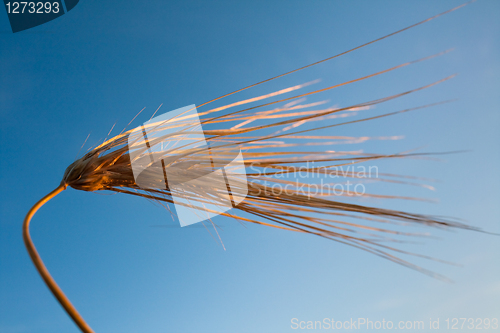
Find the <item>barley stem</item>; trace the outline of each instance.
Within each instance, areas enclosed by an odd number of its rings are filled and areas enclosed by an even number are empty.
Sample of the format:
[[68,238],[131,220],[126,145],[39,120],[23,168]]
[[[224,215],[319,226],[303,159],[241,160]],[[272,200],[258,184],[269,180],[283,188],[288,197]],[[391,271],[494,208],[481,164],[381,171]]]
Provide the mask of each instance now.
[[57,300],[79,328],[85,333],[94,333],[94,332],[81,316],[54,280],[45,266],[32,241],[29,231],[29,226],[31,219],[38,209],[51,199],[61,192],[66,189],[66,184],[62,184],[37,202],[30,210],[26,216],[23,223],[23,239],[28,252],[36,268],[50,290]]

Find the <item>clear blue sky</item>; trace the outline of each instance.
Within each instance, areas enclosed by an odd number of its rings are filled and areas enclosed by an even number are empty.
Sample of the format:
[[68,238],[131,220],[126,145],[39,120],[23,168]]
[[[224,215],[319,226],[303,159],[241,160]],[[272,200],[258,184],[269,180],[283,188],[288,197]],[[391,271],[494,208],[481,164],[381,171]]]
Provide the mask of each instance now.
[[[429,1],[113,1],[82,0],[73,10],[52,22],[12,35],[5,12],[0,13],[1,214],[0,229],[0,333],[79,332],[41,280],[24,248],[21,232],[22,218],[35,202],[59,184],[66,166],[70,164],[90,131],[90,145],[102,140],[116,120],[120,131],[143,107],[147,107],[133,125],[145,122],[162,102],[165,111],[203,102],[223,94],[351,48],[461,4],[463,0]],[[31,229],[33,240],[53,276],[95,332],[293,332],[290,319],[307,320],[366,318],[373,320],[420,320],[439,319],[442,329],[447,317],[500,318],[500,238],[474,232],[433,230],[437,238],[407,248],[464,265],[459,267],[423,261],[416,261],[456,281],[450,285],[350,247],[316,237],[257,226],[246,226],[218,216],[225,252],[203,228],[175,228],[169,213],[140,198],[68,190],[43,207],[35,216]],[[475,226],[500,233],[499,125],[500,85],[500,1],[481,0],[448,15],[364,49],[228,99],[235,101],[321,77],[323,85],[337,83],[451,48],[453,53],[320,96],[339,106],[380,97],[458,73],[455,79],[374,110],[379,113],[458,97],[455,103],[337,130],[340,135],[405,135],[405,140],[354,147],[371,151],[396,152],[419,148],[428,151],[468,150],[461,154],[443,156],[441,161],[411,160],[379,163],[380,172],[398,173],[438,179],[435,192],[411,186],[392,186],[386,192],[439,199],[439,203],[374,201],[367,204],[460,218]]]

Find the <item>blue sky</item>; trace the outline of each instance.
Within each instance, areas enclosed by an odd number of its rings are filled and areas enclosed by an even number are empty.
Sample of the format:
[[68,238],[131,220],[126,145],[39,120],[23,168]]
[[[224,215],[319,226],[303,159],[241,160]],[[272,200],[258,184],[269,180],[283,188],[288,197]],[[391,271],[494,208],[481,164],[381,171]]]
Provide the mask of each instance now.
[[[131,126],[144,123],[162,102],[165,111],[201,102],[349,49],[459,5],[463,1],[355,1],[302,1],[124,2],[116,3],[86,0],[62,17],[27,31],[11,34],[7,14],[0,14],[0,88],[2,190],[0,233],[0,332],[79,332],[47,289],[32,264],[22,242],[21,227],[24,215],[37,200],[57,186],[90,131],[87,148],[101,141],[115,122],[118,133],[142,108],[147,107]],[[52,275],[95,332],[291,332],[291,318],[316,321],[324,318],[405,321],[438,319],[442,329],[447,318],[500,318],[500,238],[475,232],[432,230],[436,238],[407,248],[461,264],[462,268],[420,260],[415,261],[456,281],[448,284],[350,247],[316,237],[251,225],[246,228],[235,222],[218,216],[226,252],[203,228],[177,228],[167,212],[140,198],[67,190],[43,207],[32,220],[32,238]],[[480,0],[455,12],[371,46],[323,64],[227,98],[231,102],[320,78],[322,86],[338,83],[452,48],[449,54],[321,95],[335,105],[348,105],[417,87],[458,72],[458,77],[427,90],[378,107],[373,112],[386,112],[448,99],[459,99],[453,103],[334,130],[337,135],[368,136],[405,135],[405,140],[376,142],[347,148],[381,152],[399,152],[417,148],[433,152],[467,150],[459,154],[442,156],[439,161],[420,159],[378,162],[379,171],[439,179],[435,191],[409,186],[373,187],[381,192],[438,199],[439,203],[370,201],[366,204],[458,218],[486,230],[499,233],[499,159],[500,23],[500,2]]]

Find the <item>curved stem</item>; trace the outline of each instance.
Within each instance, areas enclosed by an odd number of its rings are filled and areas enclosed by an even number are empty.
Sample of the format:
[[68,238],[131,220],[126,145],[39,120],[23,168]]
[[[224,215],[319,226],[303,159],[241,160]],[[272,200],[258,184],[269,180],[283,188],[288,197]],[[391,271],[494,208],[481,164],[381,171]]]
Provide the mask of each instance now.
[[23,223],[23,239],[28,252],[36,268],[50,290],[67,313],[83,333],[95,333],[84,320],[59,287],[46,268],[33,243],[29,231],[29,225],[32,218],[39,208],[62,191],[66,189],[66,184],[62,184],[37,202],[30,210],[26,216]]

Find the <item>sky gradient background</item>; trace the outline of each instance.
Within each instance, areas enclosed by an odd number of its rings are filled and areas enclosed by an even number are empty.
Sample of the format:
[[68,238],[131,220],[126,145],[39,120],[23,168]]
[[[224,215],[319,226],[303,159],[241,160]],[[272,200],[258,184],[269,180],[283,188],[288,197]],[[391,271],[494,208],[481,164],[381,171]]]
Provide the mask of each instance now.
[[[459,1],[233,1],[188,2],[134,1],[109,2],[82,0],[71,12],[47,24],[12,35],[5,12],[0,15],[0,90],[2,191],[0,233],[0,332],[79,332],[39,277],[24,247],[20,228],[25,214],[36,201],[57,186],[90,131],[87,148],[103,139],[116,121],[116,135],[143,107],[147,108],[131,126],[145,122],[162,102],[164,112],[194,103],[198,105],[223,94],[341,52],[463,3]],[[456,283],[448,284],[361,251],[317,237],[240,223],[217,217],[226,251],[202,228],[179,228],[166,211],[140,198],[67,190],[41,209],[32,220],[31,235],[49,271],[95,332],[290,332],[291,320],[358,319],[405,321],[438,319],[443,327],[447,317],[500,318],[500,238],[475,232],[432,230],[437,237],[406,249],[460,263],[463,268],[425,261],[414,261],[451,278]],[[468,150],[464,153],[442,156],[441,161],[405,160],[376,163],[380,171],[439,179],[435,191],[410,186],[372,187],[382,192],[439,199],[439,203],[367,201],[371,205],[460,218],[487,231],[500,232],[499,152],[500,2],[481,0],[429,23],[337,59],[228,98],[220,105],[320,78],[325,87],[452,48],[449,54],[322,95],[334,105],[343,106],[400,92],[458,73],[455,79],[375,109],[374,114],[456,98],[454,103],[331,131],[329,135],[376,136],[405,135],[404,140],[357,145],[346,148],[385,153],[419,148],[431,152]]]

